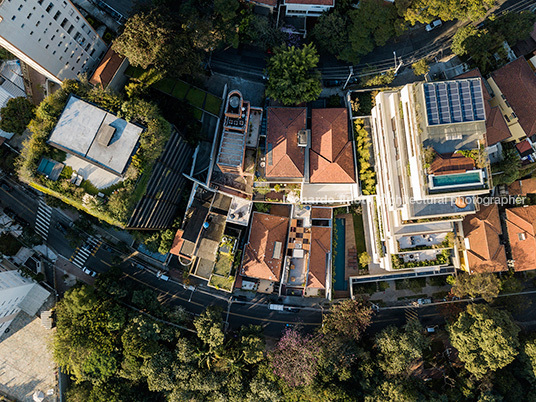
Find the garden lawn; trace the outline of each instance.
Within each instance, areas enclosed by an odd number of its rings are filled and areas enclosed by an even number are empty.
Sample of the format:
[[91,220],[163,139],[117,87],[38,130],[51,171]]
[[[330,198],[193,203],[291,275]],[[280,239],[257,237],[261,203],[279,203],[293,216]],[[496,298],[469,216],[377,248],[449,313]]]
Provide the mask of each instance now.
[[205,106],[204,109],[208,112],[213,114],[217,116],[219,113],[221,107],[222,101],[221,99],[211,94],[207,94],[205,102]]
[[204,102],[205,97],[207,93],[203,91],[194,87],[190,87],[190,89],[187,94],[186,99],[187,102],[196,107],[202,109]]
[[361,253],[366,252],[366,246],[364,234],[364,224],[362,214],[353,213],[353,221],[355,234],[355,238],[357,254],[359,256]]
[[130,65],[126,70],[125,73],[126,76],[133,78],[139,78],[144,72],[145,71],[141,68]]
[[154,88],[158,90],[167,94],[171,94],[173,89],[176,82],[175,80],[168,78],[162,78],[164,79],[160,80],[154,84],[153,85]]
[[182,100],[184,99],[190,87],[190,85],[183,81],[179,80],[177,80],[171,94],[172,96]]
[[226,290],[230,292],[232,289],[234,281],[234,277],[225,277],[218,275],[213,274],[210,279],[209,286],[212,286],[218,289]]
[[213,274],[221,275],[226,277],[229,276],[230,272],[233,262],[233,257],[229,255],[223,254],[219,254],[218,259],[214,267]]

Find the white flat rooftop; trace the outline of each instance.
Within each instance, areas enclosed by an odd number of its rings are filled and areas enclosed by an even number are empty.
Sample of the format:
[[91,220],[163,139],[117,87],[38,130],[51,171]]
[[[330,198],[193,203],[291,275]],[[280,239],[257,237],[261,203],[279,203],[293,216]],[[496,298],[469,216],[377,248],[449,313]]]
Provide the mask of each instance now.
[[359,189],[357,183],[347,184],[314,184],[306,183],[302,185],[301,200],[304,203],[314,204],[319,203],[323,204],[326,203],[348,203],[359,199]]
[[[119,118],[81,99],[71,96],[68,101],[62,114],[48,141],[49,144],[81,158],[117,175],[123,174],[138,141],[143,128]],[[112,127],[114,131],[107,144],[103,144],[101,128]]]

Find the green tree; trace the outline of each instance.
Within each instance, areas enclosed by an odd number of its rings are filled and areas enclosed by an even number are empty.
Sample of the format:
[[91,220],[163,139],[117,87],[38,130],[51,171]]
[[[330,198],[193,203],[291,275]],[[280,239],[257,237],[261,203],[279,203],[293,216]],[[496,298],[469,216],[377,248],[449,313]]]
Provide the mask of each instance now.
[[412,0],[406,9],[404,15],[405,19],[413,25],[418,22],[426,24],[431,22],[435,19],[439,18],[444,21],[448,21],[456,19],[475,21],[480,19],[485,16],[486,12],[496,5],[496,0],[473,0],[469,1],[461,0]]
[[333,305],[330,310],[330,313],[323,316],[322,332],[329,335],[344,336],[358,341],[363,333],[370,324],[372,316],[372,310],[369,304],[359,298],[355,300],[345,300]]
[[468,53],[467,44],[465,43],[468,38],[477,35],[479,29],[470,24],[457,30],[454,36],[452,42],[451,49],[457,56],[462,56]]
[[409,374],[413,363],[422,358],[424,349],[428,347],[429,343],[428,339],[424,337],[422,328],[417,321],[410,321],[403,330],[392,326],[385,329],[376,337],[376,344],[379,354],[378,366],[387,374],[393,376],[403,374]]
[[426,59],[422,59],[412,64],[412,69],[415,75],[418,76],[424,75],[428,73],[429,69],[430,69],[428,61]]
[[492,273],[475,273],[470,275],[464,272],[460,272],[455,279],[455,280],[452,290],[455,295],[459,297],[463,297],[467,296],[473,298],[480,296],[487,302],[491,302],[499,293],[501,289],[501,283],[498,277]]
[[372,259],[369,254],[365,251],[359,255],[359,262],[360,266],[365,268],[369,265],[372,260]]
[[269,78],[266,90],[266,95],[281,102],[285,105],[295,105],[304,102],[312,101],[317,99],[321,92],[320,77],[320,72],[316,69],[319,59],[316,49],[313,45],[307,45],[300,49],[293,47],[282,47],[277,49],[275,53],[270,59],[268,63],[268,70]]
[[460,360],[465,363],[465,368],[477,377],[481,378],[488,373],[504,367],[511,363],[518,353],[519,342],[518,338],[519,328],[513,321],[509,314],[503,311],[496,310],[484,304],[470,304],[454,324],[449,325],[448,329],[452,345],[458,350]]
[[313,28],[311,35],[314,41],[321,50],[327,51],[338,57],[339,57],[348,46],[348,17],[336,10],[334,12],[322,14]]
[[197,334],[200,340],[212,350],[221,348],[223,346],[224,338],[222,319],[221,314],[222,312],[220,307],[216,306],[209,306],[201,315],[194,320],[194,325],[197,331]]
[[9,133],[22,134],[34,116],[35,107],[29,100],[23,97],[16,97],[8,100],[7,105],[0,109],[0,129]]

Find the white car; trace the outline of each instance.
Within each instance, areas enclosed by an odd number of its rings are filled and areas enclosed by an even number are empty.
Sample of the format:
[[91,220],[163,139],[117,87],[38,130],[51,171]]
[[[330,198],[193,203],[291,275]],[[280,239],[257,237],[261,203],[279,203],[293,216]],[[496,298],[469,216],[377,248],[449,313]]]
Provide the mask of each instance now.
[[164,272],[160,271],[156,273],[157,278],[161,279],[162,280],[167,281],[169,280],[169,276],[165,275]]
[[442,25],[442,20],[440,19],[439,19],[432,21],[430,24],[426,25],[425,29],[428,33],[429,32]]
[[432,301],[431,299],[427,298],[423,299],[418,299],[417,301],[418,305],[430,304]]
[[84,273],[90,276],[95,277],[97,276],[97,273],[96,272],[91,270],[86,267],[83,267],[82,270]]

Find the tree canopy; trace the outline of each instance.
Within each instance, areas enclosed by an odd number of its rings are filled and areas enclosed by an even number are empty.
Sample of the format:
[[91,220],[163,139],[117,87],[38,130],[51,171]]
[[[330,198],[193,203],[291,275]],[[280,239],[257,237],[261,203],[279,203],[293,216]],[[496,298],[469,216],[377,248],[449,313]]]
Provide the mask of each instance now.
[[501,283],[498,277],[493,273],[474,273],[470,275],[464,272],[460,272],[456,277],[452,290],[455,295],[459,297],[463,297],[467,296],[471,298],[482,297],[485,301],[490,302],[497,297],[501,289]]
[[322,331],[326,334],[336,334],[339,336],[344,336],[358,341],[365,330],[370,324],[372,316],[372,310],[369,304],[361,300],[346,300],[332,306],[330,314],[324,314]]
[[27,99],[23,97],[16,97],[8,100],[7,105],[0,109],[0,129],[9,133],[22,134],[34,116],[35,106]]
[[272,57],[268,60],[268,73],[269,77],[266,92],[267,96],[279,101],[286,105],[296,105],[300,103],[312,101],[317,99],[321,92],[320,77],[320,72],[316,69],[319,59],[316,49],[313,45],[306,45],[302,48],[290,47],[285,46],[277,49]]
[[490,372],[504,367],[512,362],[518,353],[519,343],[518,338],[519,328],[513,321],[509,314],[503,311],[496,310],[484,304],[470,304],[466,311],[461,313],[457,321],[448,327],[452,344],[459,351],[459,357],[465,364],[467,370],[479,378]]
[[402,10],[405,6],[403,13],[406,20],[413,25],[418,22],[427,24],[438,18],[444,21],[455,20],[453,19],[476,21],[485,16],[486,12],[496,5],[496,0],[474,0],[470,1],[458,0],[410,0],[404,2],[399,6]]

